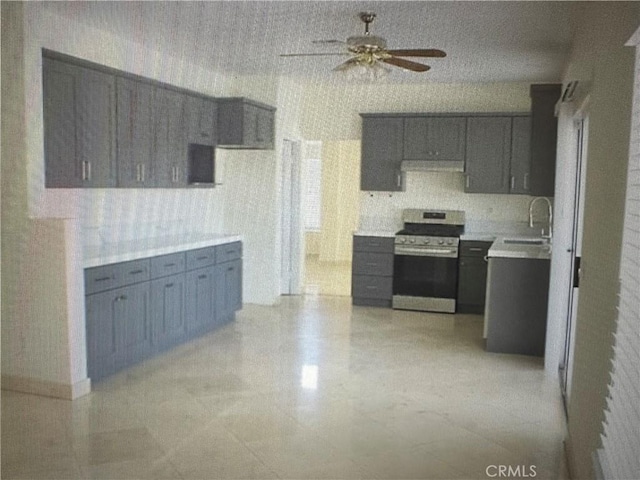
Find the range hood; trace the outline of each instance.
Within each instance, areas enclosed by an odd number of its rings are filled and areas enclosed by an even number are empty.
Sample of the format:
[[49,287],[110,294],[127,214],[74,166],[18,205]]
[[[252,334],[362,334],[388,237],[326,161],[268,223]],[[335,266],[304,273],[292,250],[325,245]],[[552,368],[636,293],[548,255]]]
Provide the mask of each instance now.
[[437,171],[460,172],[464,172],[464,161],[422,160],[406,160],[401,162],[400,167],[401,171],[406,172],[420,172]]

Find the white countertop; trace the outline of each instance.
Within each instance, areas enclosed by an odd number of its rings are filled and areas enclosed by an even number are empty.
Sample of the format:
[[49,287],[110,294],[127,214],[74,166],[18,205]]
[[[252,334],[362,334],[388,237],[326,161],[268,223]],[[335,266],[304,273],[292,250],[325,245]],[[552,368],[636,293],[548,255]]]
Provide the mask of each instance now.
[[105,243],[98,245],[86,245],[83,250],[83,268],[89,268],[114,263],[168,254],[188,250],[224,244],[243,240],[242,235],[192,233],[185,235],[154,237],[131,240],[115,243]]
[[532,244],[525,243],[528,241],[539,241],[541,237],[499,237],[492,245],[488,252],[488,258],[510,258],[533,259],[538,259],[547,260],[551,258],[552,245],[548,243],[538,244],[530,243]]
[[392,231],[386,230],[358,230],[354,232],[353,231],[353,235],[360,236],[364,236],[385,237],[395,237],[396,230]]
[[465,224],[465,232],[460,236],[461,240],[493,241],[500,237],[505,237],[509,236],[518,237],[535,237],[540,236],[540,231],[539,227],[530,228],[527,222],[509,222],[489,221],[467,220]]

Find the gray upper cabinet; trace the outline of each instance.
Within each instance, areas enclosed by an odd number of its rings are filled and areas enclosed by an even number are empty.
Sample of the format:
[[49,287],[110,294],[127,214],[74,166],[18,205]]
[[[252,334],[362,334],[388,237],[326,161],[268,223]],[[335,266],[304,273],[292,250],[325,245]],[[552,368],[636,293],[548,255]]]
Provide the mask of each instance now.
[[217,118],[218,146],[224,148],[269,149],[274,149],[275,108],[243,98],[222,98],[217,100]]
[[467,118],[466,155],[465,171],[466,175],[465,193],[509,193],[509,183],[511,148],[511,138],[512,118],[505,116],[480,116]]
[[555,115],[555,105],[561,94],[561,84],[541,84],[531,86],[530,91],[532,108],[531,113],[532,117],[531,134],[531,183],[530,194],[536,196],[554,196],[555,188],[555,175],[557,132],[557,119]]
[[515,194],[530,194],[531,139],[531,116],[524,116],[522,117],[514,117],[512,120],[512,134],[511,151],[510,174],[510,193]]
[[419,160],[453,162],[464,162],[465,152],[465,141],[466,119],[462,117],[407,117],[404,122],[404,143],[403,160]]
[[116,117],[116,101],[115,76],[48,58],[43,58],[44,132],[45,168],[46,187],[72,188],[83,187],[112,187],[116,185],[116,146],[115,139]]
[[361,182],[360,189],[366,191],[404,191],[404,183],[400,168],[403,157],[403,129],[404,121],[403,117],[382,116],[378,117],[362,115],[361,174]]
[[155,113],[154,108],[155,97],[154,87],[145,83],[130,79],[118,77],[117,82],[118,116],[117,128],[118,150],[118,187],[145,187],[154,185],[154,117]]
[[178,92],[162,88],[155,88],[154,103],[155,108],[154,119],[154,174],[153,185],[159,187],[182,187],[187,185],[187,153],[185,107],[186,96]]
[[187,139],[188,143],[213,146],[217,143],[217,106],[215,101],[207,98],[190,95],[186,95],[186,117],[188,124],[187,131]]

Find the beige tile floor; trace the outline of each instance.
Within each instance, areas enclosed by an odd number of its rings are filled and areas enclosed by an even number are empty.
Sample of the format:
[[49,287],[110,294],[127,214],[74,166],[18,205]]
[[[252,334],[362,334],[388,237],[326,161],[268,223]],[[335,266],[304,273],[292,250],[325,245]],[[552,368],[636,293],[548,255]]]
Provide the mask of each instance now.
[[340,263],[320,262],[317,255],[308,255],[305,260],[304,293],[308,295],[324,295],[351,296],[351,262]]
[[482,320],[480,316],[430,314],[351,306],[348,296],[283,297],[280,305],[273,307],[246,305],[232,324],[95,384],[92,393],[73,402],[2,391],[2,479],[104,478],[143,479],[289,478],[454,479],[487,479],[487,466],[507,465],[529,474],[534,467],[537,479],[566,479],[562,458],[563,415],[556,381],[545,380],[541,359],[484,353],[482,346]]

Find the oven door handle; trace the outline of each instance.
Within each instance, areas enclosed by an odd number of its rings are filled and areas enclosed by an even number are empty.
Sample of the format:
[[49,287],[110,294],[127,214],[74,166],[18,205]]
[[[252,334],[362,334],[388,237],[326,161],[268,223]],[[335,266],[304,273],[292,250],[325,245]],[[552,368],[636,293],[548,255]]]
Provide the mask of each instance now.
[[402,247],[400,248],[396,248],[394,252],[395,255],[418,256],[440,257],[455,258],[458,256],[458,251],[454,248],[447,249],[447,248],[442,249],[428,248],[427,249],[419,248]]

